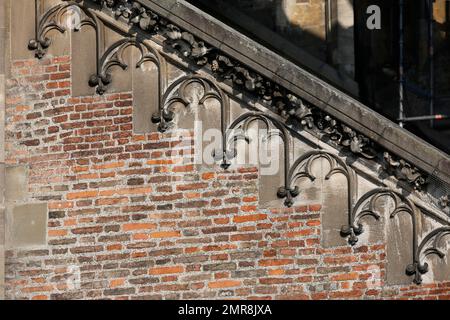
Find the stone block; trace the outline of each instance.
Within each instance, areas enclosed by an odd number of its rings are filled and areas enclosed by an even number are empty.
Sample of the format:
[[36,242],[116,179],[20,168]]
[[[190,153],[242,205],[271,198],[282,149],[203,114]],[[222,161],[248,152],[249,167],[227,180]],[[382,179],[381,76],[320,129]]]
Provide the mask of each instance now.
[[[0,204],[3,204],[5,199],[5,191],[6,187],[5,180],[5,164],[0,162]],[[2,141],[1,139],[0,141]]]
[[[0,107],[1,105],[0,114],[0,143],[2,146],[0,149],[0,163],[3,163],[5,158],[5,148],[3,147],[5,139],[5,131],[4,127],[5,121],[5,107],[4,109],[5,101],[5,90],[6,80],[5,75],[0,74]],[[2,54],[0,50],[0,52],[0,57]]]
[[413,227],[411,218],[408,214],[400,213],[399,215],[387,222],[387,259],[386,270],[387,278],[386,280],[389,285],[403,285],[410,284],[413,278],[406,274],[406,267],[413,262],[413,258],[412,243],[413,235],[412,231]]
[[[159,84],[158,69],[156,65],[150,62],[146,62],[139,67],[141,68],[132,68],[133,72],[133,92],[134,96],[133,107],[133,129],[135,133],[140,134],[153,132],[157,132],[157,124],[151,123],[152,115],[159,110]],[[136,56],[137,52],[135,52],[135,61],[138,61]]]
[[89,87],[89,77],[96,73],[96,55],[95,40],[96,42],[95,31],[89,26],[85,26],[78,32],[74,32],[72,35],[72,57],[71,55],[72,63],[72,89],[74,97],[90,95],[95,95],[95,88]]
[[13,34],[13,38],[11,42],[11,54],[14,59],[29,59],[34,57],[34,52],[29,50],[28,49],[28,42],[35,37],[34,27],[35,19],[35,5],[34,1],[24,0],[11,1],[11,30],[14,30]]
[[[328,180],[323,179],[323,202],[322,225],[322,243],[323,247],[327,248],[347,245],[346,239],[343,238],[340,233],[342,226],[348,224],[348,210],[349,210],[347,202],[348,197],[347,182],[347,178],[343,175],[336,175]],[[323,172],[323,177],[328,173],[329,169],[325,168]]]
[[27,195],[27,189],[28,191],[27,182],[27,168],[24,166],[12,166],[6,168],[5,177],[5,186],[7,186],[5,193],[5,197],[7,202],[16,201],[21,201],[25,199]]
[[7,240],[7,245],[14,248],[21,247],[42,246],[46,245],[47,231],[47,204],[43,203],[39,203],[35,204],[30,204],[8,207]]

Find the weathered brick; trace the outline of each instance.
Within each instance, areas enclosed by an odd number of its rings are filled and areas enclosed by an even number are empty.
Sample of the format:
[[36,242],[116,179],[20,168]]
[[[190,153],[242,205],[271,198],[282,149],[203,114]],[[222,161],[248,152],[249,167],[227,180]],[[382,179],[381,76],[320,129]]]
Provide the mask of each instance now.
[[102,232],[103,228],[102,226],[96,226],[94,227],[90,227],[76,228],[71,230],[72,233],[75,234],[89,234],[98,233]]
[[67,196],[67,200],[81,199],[86,198],[92,198],[97,197],[98,193],[98,191],[84,191],[86,192],[68,193]]
[[233,280],[222,280],[220,281],[209,282],[208,284],[208,287],[212,289],[219,289],[224,288],[237,287],[241,285],[241,281]]
[[232,220],[236,223],[240,223],[251,222],[259,221],[267,219],[267,215],[265,214],[258,214],[254,215],[235,216]]
[[203,270],[206,271],[215,271],[232,270],[236,270],[237,266],[236,267],[236,263],[232,262],[228,263],[223,263],[209,264],[203,265]]
[[156,275],[173,274],[182,273],[184,270],[183,266],[170,266],[168,267],[158,267],[152,268],[149,270],[149,274],[152,275]]
[[122,227],[123,230],[126,231],[145,230],[152,230],[157,228],[157,225],[152,223],[130,223],[128,224],[124,224]]
[[160,231],[158,232],[154,232],[150,233],[150,237],[153,238],[174,238],[182,236],[180,231]]
[[123,288],[107,289],[103,291],[104,295],[107,296],[114,296],[125,295],[134,294],[136,290],[136,289],[132,287],[128,288]]

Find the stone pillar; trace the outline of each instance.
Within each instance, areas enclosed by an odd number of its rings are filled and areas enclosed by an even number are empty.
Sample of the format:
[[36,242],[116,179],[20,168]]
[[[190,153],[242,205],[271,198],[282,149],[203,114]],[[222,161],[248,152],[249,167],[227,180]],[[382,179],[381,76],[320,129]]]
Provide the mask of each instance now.
[[337,0],[336,7],[337,12],[336,16],[337,22],[336,26],[337,28],[337,48],[335,52],[334,59],[335,64],[339,67],[339,71],[353,78],[355,74],[355,59],[354,36],[354,7],[353,0]]
[[[341,74],[354,78],[355,74],[355,69],[354,26],[355,21],[354,6],[354,0],[281,0],[277,2],[275,18],[276,29],[293,43],[313,54],[320,59],[327,60],[337,67]],[[328,50],[332,52],[325,52]]]
[[4,202],[5,180],[5,101],[6,103],[5,91],[8,66],[9,54],[9,40],[9,24],[10,0],[4,0],[0,2],[0,299],[4,299],[5,261],[5,207]]
[[277,31],[291,42],[324,61],[326,60],[326,29],[325,4],[325,0],[279,0],[276,4],[276,11],[275,22]]

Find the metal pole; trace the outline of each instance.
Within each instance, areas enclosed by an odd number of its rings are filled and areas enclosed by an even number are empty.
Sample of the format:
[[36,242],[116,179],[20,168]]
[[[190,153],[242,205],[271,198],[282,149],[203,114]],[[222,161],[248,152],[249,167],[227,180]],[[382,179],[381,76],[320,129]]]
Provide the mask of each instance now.
[[404,127],[403,117],[404,119],[404,0],[399,0],[399,118],[399,123],[400,127]]
[[[429,30],[429,52],[430,60],[429,64],[430,98],[429,103],[430,115],[434,115],[434,102],[435,90],[434,67],[434,17],[433,6],[434,0],[428,0],[428,8]],[[435,121],[431,120],[429,125],[433,128],[434,126],[434,122]]]
[[331,56],[330,51],[331,25],[331,18],[330,1],[328,0],[326,0],[325,5],[325,18],[326,26],[325,30],[326,34],[325,36],[327,47],[327,59],[329,63],[332,63],[332,60],[330,58]]
[[438,114],[436,115],[411,117],[403,118],[403,122],[415,122],[419,121],[440,120],[444,120],[450,118],[446,115]]

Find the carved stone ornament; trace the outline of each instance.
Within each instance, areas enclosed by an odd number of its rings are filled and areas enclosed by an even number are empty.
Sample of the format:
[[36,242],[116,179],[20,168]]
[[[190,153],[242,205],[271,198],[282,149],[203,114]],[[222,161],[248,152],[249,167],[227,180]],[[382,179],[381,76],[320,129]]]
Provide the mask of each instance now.
[[[290,134],[284,120],[294,120],[306,129],[351,153],[371,160],[384,162],[386,172],[400,180],[405,181],[419,191],[427,182],[427,175],[401,158],[387,152],[367,137],[327,114],[271,80],[266,78],[177,26],[169,22],[136,1],[126,0],[92,0],[99,8],[109,12],[115,17],[152,34],[156,33],[165,39],[164,49],[175,53],[190,63],[208,69],[213,76],[188,75],[178,79],[168,86],[166,76],[166,61],[155,48],[138,38],[123,38],[108,48],[101,48],[100,22],[94,10],[85,7],[78,1],[66,1],[51,8],[42,16],[36,15],[36,36],[29,44],[30,50],[34,50],[37,58],[43,58],[52,42],[47,36],[48,32],[55,29],[62,33],[67,31],[61,20],[65,10],[72,6],[78,7],[84,15],[75,31],[87,24],[96,30],[97,68],[88,83],[97,89],[98,94],[104,94],[113,80],[110,71],[113,66],[128,68],[122,57],[125,49],[131,46],[136,47],[141,55],[136,67],[147,61],[151,61],[158,67],[159,83],[159,111],[152,116],[151,122],[158,123],[160,132],[171,128],[175,115],[172,107],[176,102],[188,106],[190,102],[184,94],[184,88],[193,83],[202,85],[204,94],[199,100],[199,105],[211,98],[220,101],[222,142],[221,148],[213,152],[214,159],[220,163],[223,169],[228,169],[236,155],[236,142],[241,139],[251,142],[246,133],[251,122],[258,121],[264,124],[268,130],[276,130],[283,141],[284,165],[284,183],[275,192],[287,207],[293,206],[296,198],[303,192],[296,183],[301,178],[316,179],[311,170],[313,162],[323,158],[331,165],[326,180],[339,173],[347,178],[348,225],[342,227],[341,234],[352,246],[358,242],[358,236],[364,232],[362,218],[369,216],[379,221],[381,215],[375,210],[378,199],[385,197],[391,198],[395,205],[390,218],[406,213],[411,217],[413,226],[412,239],[413,261],[405,268],[405,272],[414,278],[414,283],[422,283],[422,275],[428,271],[428,265],[422,261],[427,255],[436,254],[443,259],[444,255],[439,249],[446,236],[450,234],[450,226],[443,226],[426,235],[420,243],[417,227],[417,220],[421,210],[409,199],[396,191],[385,188],[378,188],[358,197],[358,179],[353,169],[339,155],[321,150],[310,151],[302,155],[291,164]],[[227,117],[230,111],[229,98],[216,82],[224,82],[245,93],[266,106],[279,116],[261,112],[246,112],[231,123]],[[449,201],[448,196],[441,198],[441,205],[447,208]],[[36,12],[40,12],[39,6],[40,0],[36,0]]]
[[413,185],[415,189],[419,190],[426,184],[427,180],[425,175],[417,168],[408,163],[402,159],[397,159],[393,157],[390,153],[386,152],[384,154],[385,167],[386,171],[397,178],[398,180],[405,181]]
[[[406,181],[416,189],[423,187],[427,183],[426,175],[403,160],[394,161],[391,155],[387,156],[373,141],[323,112],[287,90],[222,53],[216,48],[210,46],[190,33],[167,21],[151,10],[132,0],[91,0],[98,5],[111,11],[116,18],[125,18],[129,24],[134,25],[146,32],[157,33],[166,38],[165,47],[192,63],[209,68],[216,79],[225,82],[246,92],[284,118],[296,119],[305,128],[318,134],[327,136],[330,142],[342,147],[356,155],[369,159],[383,159],[388,163],[387,171],[398,179]],[[99,23],[92,10],[86,9],[76,1],[66,1],[62,4],[58,5],[48,11],[41,19],[37,19],[36,38],[30,42],[30,49],[36,50],[36,56],[41,59],[52,42],[45,36],[51,29],[56,29],[62,32],[66,31],[58,19],[67,8],[73,5],[80,7],[86,16],[81,25],[89,24],[94,27],[98,34],[98,27]],[[108,59],[115,60],[115,64],[124,68],[124,64],[118,59],[118,55],[107,55],[111,48],[102,53],[99,47],[100,36],[97,35],[97,72],[90,80],[90,85],[96,86],[98,94],[104,94],[112,80],[108,70],[111,63]],[[138,40],[133,40],[133,45],[142,48]]]
[[447,196],[442,196],[439,200],[439,205],[443,208],[448,208],[450,205],[450,195],[445,195]]

